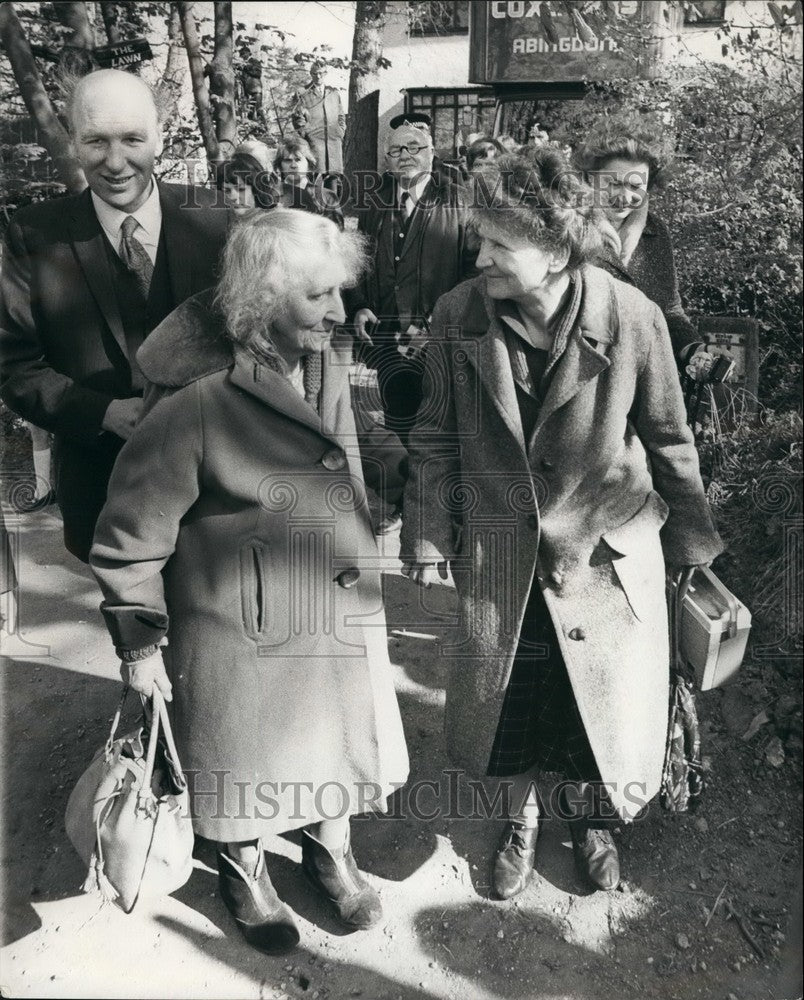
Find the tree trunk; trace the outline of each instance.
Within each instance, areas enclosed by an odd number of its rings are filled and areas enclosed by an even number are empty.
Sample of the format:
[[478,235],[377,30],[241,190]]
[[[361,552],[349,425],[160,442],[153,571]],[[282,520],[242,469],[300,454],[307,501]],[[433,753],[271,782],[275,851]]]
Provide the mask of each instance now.
[[236,130],[235,87],[232,8],[231,2],[214,2],[214,56],[208,68],[209,80],[209,91],[219,148],[219,159],[225,159],[231,156],[237,141]]
[[101,13],[108,41],[111,45],[121,41],[121,34],[119,26],[119,13],[116,2],[100,2]]
[[181,41],[182,34],[181,21],[177,5],[172,3],[168,17],[168,50],[165,67],[157,91],[161,116],[165,121],[174,115],[182,92],[186,70],[183,48]]
[[377,91],[379,62],[382,56],[382,34],[388,7],[387,0],[357,0],[349,88],[349,115],[344,144],[345,173],[351,177],[355,171],[375,170],[377,165],[377,99],[368,100],[369,95]]
[[197,27],[193,13],[193,3],[186,0],[178,0],[177,5],[189,64],[192,86],[201,136],[209,162],[217,162],[220,158],[220,149],[214,124],[205,74],[205,65],[201,53]]
[[95,68],[92,52],[95,45],[94,31],[90,22],[86,2],[60,2],[53,4],[54,11],[60,23],[70,29],[70,33],[65,40],[60,61],[60,72],[64,77],[85,75]]
[[11,2],[0,3],[0,41],[5,51],[28,112],[37,130],[40,140],[52,159],[58,177],[70,193],[80,193],[87,185],[83,171],[78,162],[69,136],[59,120],[44,86],[22,26]]

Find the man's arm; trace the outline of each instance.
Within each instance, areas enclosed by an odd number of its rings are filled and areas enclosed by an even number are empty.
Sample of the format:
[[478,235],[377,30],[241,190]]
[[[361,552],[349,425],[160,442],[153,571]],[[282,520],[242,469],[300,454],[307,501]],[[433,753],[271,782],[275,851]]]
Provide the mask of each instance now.
[[71,378],[57,371],[49,365],[44,344],[34,318],[31,295],[31,261],[20,227],[12,222],[9,228],[3,255],[2,272],[0,276],[0,398],[16,413],[45,430],[82,437],[95,437],[101,431],[106,412],[114,397],[109,394],[80,386]]

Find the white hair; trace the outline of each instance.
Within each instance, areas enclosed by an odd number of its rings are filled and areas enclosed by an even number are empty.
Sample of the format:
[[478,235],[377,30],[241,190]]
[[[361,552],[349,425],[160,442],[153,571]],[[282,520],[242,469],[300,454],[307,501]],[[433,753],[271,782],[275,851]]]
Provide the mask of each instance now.
[[223,254],[221,274],[216,293],[216,303],[225,318],[229,338],[248,347],[256,339],[270,343],[271,326],[290,289],[298,283],[300,276],[320,262],[320,255],[337,256],[347,271],[346,287],[355,283],[365,268],[367,259],[364,237],[354,231],[341,231],[336,224],[325,217],[297,209],[276,208],[268,210],[255,209],[242,217],[232,230]]

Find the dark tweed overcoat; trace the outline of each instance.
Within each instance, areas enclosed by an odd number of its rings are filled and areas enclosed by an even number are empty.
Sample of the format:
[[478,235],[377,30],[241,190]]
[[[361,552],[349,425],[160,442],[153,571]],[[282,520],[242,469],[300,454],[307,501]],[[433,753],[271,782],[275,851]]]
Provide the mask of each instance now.
[[[97,526],[91,561],[104,595],[103,611],[116,645],[134,650],[168,635],[168,664],[174,686],[175,731],[183,765],[192,772],[197,833],[213,840],[239,841],[288,830],[341,812],[356,813],[376,805],[407,777],[407,753],[389,665],[377,553],[368,513],[349,386],[352,338],[334,344],[324,357],[321,416],[281,376],[220,341],[195,321],[200,308],[196,298],[176,312],[153,334],[141,360],[144,374],[173,393],[155,403],[124,446],[111,478],[108,500]],[[398,444],[388,457],[391,464],[400,461]],[[385,459],[379,446],[373,460]]]
[[482,775],[486,771],[531,586],[542,588],[600,774],[620,815],[629,819],[658,791],[666,733],[668,697],[668,641],[663,562],[680,565],[710,561],[722,548],[706,502],[692,436],[686,425],[683,403],[666,324],[658,307],[637,290],[590,266],[581,270],[582,299],[576,323],[557,334],[549,365],[550,383],[532,438],[525,442],[506,343],[482,277],[463,283],[438,301],[433,322],[433,343],[428,349],[425,396],[410,444],[411,470],[404,501],[403,553],[416,558],[440,552],[450,560],[461,607],[461,624],[441,649],[448,662],[446,728],[449,751],[457,764]]

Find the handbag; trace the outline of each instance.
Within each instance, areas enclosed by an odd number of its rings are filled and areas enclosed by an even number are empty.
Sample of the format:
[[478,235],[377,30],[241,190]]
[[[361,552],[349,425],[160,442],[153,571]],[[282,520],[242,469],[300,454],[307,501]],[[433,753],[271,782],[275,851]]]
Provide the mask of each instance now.
[[[114,739],[128,692],[128,685],[121,696],[106,743],[79,779],[68,800],[64,822],[69,839],[89,869],[83,891],[100,893],[104,901],[114,901],[128,914],[140,899],[164,896],[185,885],[192,871],[193,830],[189,807],[189,795],[162,695],[154,687],[150,716],[145,712],[145,724],[132,734]],[[143,740],[147,728],[147,749]]]
[[695,568],[687,568],[676,585],[669,590],[670,664],[670,701],[666,749],[660,791],[660,801],[663,808],[674,813],[683,813],[695,808],[704,790],[699,721],[693,691],[693,682],[689,675],[689,669],[681,651],[680,634],[683,608]]

